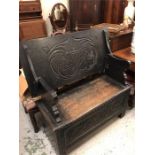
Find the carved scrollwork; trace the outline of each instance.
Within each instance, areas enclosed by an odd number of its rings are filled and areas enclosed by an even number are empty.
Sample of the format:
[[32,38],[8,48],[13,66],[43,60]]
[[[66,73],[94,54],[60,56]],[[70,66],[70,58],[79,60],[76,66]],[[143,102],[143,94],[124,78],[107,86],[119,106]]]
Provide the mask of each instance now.
[[[52,72],[54,73],[57,78],[62,79],[69,79],[73,77],[75,77],[79,74],[82,74],[89,71],[96,65],[97,61],[97,55],[95,46],[92,40],[87,38],[75,38],[71,37],[70,40],[64,41],[63,43],[56,45],[52,48],[50,50],[48,54],[49,56],[49,61]],[[68,41],[70,43],[72,43],[72,45],[68,45]]]

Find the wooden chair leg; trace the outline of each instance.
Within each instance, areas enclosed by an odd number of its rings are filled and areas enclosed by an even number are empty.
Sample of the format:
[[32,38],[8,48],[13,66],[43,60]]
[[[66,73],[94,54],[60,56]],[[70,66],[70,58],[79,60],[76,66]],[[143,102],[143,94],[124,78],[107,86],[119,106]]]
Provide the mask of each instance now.
[[23,107],[26,114],[28,113],[28,112],[24,106]]
[[39,130],[39,128],[35,117],[36,111],[33,111],[33,110],[29,112],[30,119],[32,123],[34,130],[34,131],[36,134]]

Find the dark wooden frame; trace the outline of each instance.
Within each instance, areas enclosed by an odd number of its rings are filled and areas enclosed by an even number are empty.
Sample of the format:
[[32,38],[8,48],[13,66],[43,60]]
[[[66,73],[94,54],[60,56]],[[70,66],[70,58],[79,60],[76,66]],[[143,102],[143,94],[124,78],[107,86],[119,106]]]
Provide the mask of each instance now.
[[[44,93],[41,100],[37,101],[37,107],[51,128],[57,145],[57,151],[59,155],[67,155],[68,150],[72,145],[85,137],[101,125],[105,123],[110,119],[117,116],[123,117],[127,108],[129,95],[131,86],[126,83],[124,76],[125,71],[129,66],[129,62],[118,58],[114,57],[110,49],[108,38],[107,30],[87,30],[89,31],[78,32],[52,37],[22,42],[20,45],[20,51],[21,61],[29,87],[31,95],[35,97]],[[116,86],[122,89],[113,95],[108,97],[106,100],[92,108],[88,107],[85,112],[79,114],[75,117],[67,118],[61,106],[58,102],[64,93],[68,94],[68,92],[75,92],[81,88],[81,92],[84,86],[86,89],[93,80],[99,78],[104,78],[108,80],[111,86]],[[79,59],[75,58],[69,68],[70,72],[66,72],[68,68],[65,68],[65,72],[61,69],[68,64],[66,61],[70,60],[70,54],[74,54],[73,58],[80,55],[74,55],[78,53],[83,55]],[[51,63],[57,64],[57,63],[64,63],[59,70],[53,66],[54,67],[52,71],[47,69]],[[84,61],[79,63],[83,65],[81,70],[77,70],[76,75],[74,67],[84,56]],[[41,68],[47,68],[46,75]],[[109,87],[104,87],[103,91],[106,92]],[[84,108],[82,105],[76,111]],[[69,52],[64,59],[65,52]],[[63,48],[63,54],[61,52]],[[49,51],[51,55],[48,55]],[[74,111],[70,112],[74,114]]]

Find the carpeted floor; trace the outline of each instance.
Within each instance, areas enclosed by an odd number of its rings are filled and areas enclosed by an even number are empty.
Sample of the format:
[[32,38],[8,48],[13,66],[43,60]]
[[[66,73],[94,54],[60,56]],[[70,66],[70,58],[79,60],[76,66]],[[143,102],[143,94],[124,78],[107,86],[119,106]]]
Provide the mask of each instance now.
[[[70,151],[69,155],[133,155],[135,154],[134,147],[134,132],[135,122],[134,115],[135,117],[134,109],[127,111],[125,116],[121,119],[117,118],[115,118],[100,128],[84,142],[79,146],[71,152]],[[46,126],[42,127],[38,133],[34,133],[31,123],[27,114],[25,114],[24,110],[21,104],[20,105],[20,136],[19,134],[20,140],[20,155],[56,155],[53,145],[53,140],[51,132],[50,134],[50,129]],[[38,119],[39,119],[41,123],[42,121],[38,114]]]

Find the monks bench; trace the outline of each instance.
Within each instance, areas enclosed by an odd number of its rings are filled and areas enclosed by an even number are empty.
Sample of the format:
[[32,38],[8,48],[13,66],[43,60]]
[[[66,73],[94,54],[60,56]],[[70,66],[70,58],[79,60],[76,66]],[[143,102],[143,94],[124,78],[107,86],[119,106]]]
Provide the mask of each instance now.
[[59,35],[52,37],[43,38],[20,42],[20,58],[28,85],[29,91],[33,99],[34,98],[39,98],[35,102],[38,109],[50,127],[55,138],[57,153],[60,155],[66,155],[69,149],[74,143],[78,142],[101,125],[102,125],[112,118],[118,116],[123,117],[127,108],[129,95],[131,86],[126,84],[125,75],[125,71],[129,66],[129,62],[115,57],[110,50],[108,39],[108,34],[106,30],[97,30],[93,29],[91,30],[81,31],[73,33],[69,33],[64,35]]

